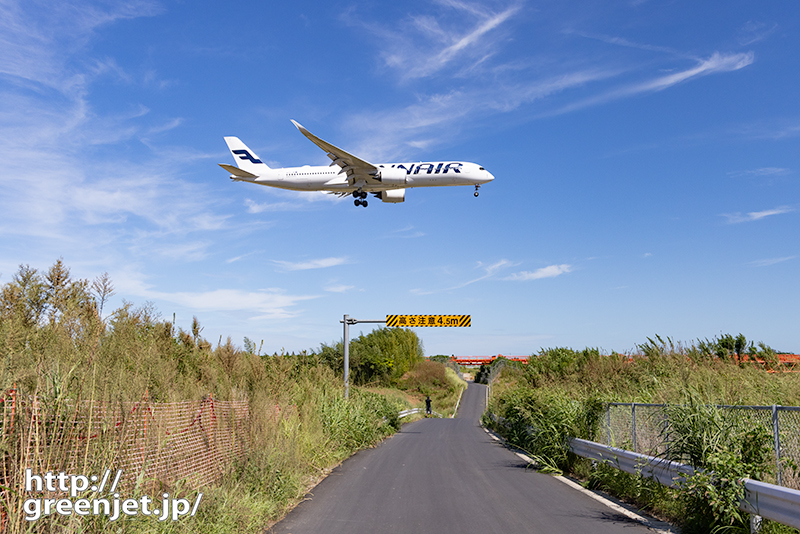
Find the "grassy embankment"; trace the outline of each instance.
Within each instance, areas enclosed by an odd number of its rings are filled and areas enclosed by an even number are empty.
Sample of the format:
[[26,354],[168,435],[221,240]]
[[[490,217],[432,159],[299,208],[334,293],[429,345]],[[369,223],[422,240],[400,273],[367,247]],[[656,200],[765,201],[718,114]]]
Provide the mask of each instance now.
[[[429,364],[422,361],[421,343],[411,330],[382,329],[354,341],[353,384],[349,401],[343,398],[341,382],[341,348],[324,345],[313,354],[264,356],[248,338],[241,350],[229,339],[214,346],[201,336],[202,329],[196,318],[187,332],[161,317],[151,306],[136,307],[128,303],[104,316],[103,309],[114,289],[106,275],[92,282],[72,279],[68,269],[59,261],[44,274],[25,266],[0,291],[0,349],[3,355],[0,386],[6,393],[0,471],[0,519],[6,532],[100,532],[112,528],[117,532],[258,532],[282,515],[306,490],[339,462],[360,448],[371,446],[398,429],[397,411],[418,404],[428,390],[449,400],[458,392],[448,381],[430,380]],[[86,439],[85,421],[77,413],[82,403],[117,405],[147,398],[153,402],[196,401],[211,394],[215,400],[245,399],[250,409],[246,432],[247,454],[214,484],[201,488],[203,498],[196,517],[160,523],[155,518],[123,517],[112,523],[105,517],[52,516],[26,523],[21,503],[31,496],[22,491],[25,466],[40,472],[72,469],[74,474],[95,474],[112,467],[120,443],[115,443],[113,425],[106,424],[96,438]],[[169,477],[159,480],[141,480],[122,498],[158,497],[162,491],[193,500],[197,490]],[[39,417],[32,421],[24,409],[36,398]],[[11,388],[18,402],[12,425],[9,408]]]
[[[735,481],[742,476],[768,481],[774,478],[774,458],[771,448],[771,429],[761,422],[737,423],[710,404],[800,405],[800,374],[766,373],[726,349],[730,336],[685,347],[658,338],[640,346],[644,356],[632,358],[616,354],[601,355],[597,349],[574,350],[563,348],[543,350],[532,358],[527,366],[508,366],[495,383],[489,411],[506,418],[509,428],[499,429],[511,442],[529,451],[548,472],[569,472],[586,481],[586,486],[607,490],[655,514],[681,525],[684,532],[749,532],[748,515],[735,508],[743,489]],[[609,402],[667,403],[671,405],[668,411],[669,424],[663,428],[662,438],[668,446],[667,458],[691,464],[719,476],[699,475],[678,491],[572,455],[565,448],[566,437],[571,436],[597,441],[604,421],[605,405]],[[763,344],[758,348],[742,343],[747,351],[768,357],[774,352]],[[765,521],[762,532],[796,532],[786,527]],[[539,429],[530,435],[528,428]]]

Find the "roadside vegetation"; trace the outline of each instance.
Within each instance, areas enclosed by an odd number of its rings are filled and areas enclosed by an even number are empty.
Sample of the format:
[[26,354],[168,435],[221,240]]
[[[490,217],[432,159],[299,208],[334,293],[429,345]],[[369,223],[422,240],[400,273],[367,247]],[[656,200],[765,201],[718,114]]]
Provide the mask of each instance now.
[[[575,350],[567,348],[546,349],[531,357],[527,366],[508,362],[494,384],[493,395],[484,422],[506,436],[511,443],[528,451],[547,472],[572,474],[584,480],[587,487],[604,489],[682,527],[684,533],[719,532],[749,532],[749,515],[736,508],[743,489],[737,481],[742,477],[774,482],[774,458],[771,447],[771,429],[762,424],[736,424],[713,405],[800,405],[800,373],[768,373],[750,363],[755,358],[768,361],[777,353],[765,344],[748,343],[744,336],[727,335],[685,346],[657,337],[638,347],[641,354],[633,357],[614,353],[604,356],[596,349]],[[668,459],[687,463],[703,470],[678,490],[572,455],[565,446],[568,436],[598,441],[608,402],[668,403],[668,422],[662,433]],[[789,527],[764,521],[761,532],[797,532]],[[504,425],[498,425],[488,417],[489,412],[504,418]]]
[[453,416],[462,391],[467,387],[467,383],[458,376],[455,370],[436,361],[424,361],[404,376],[398,385],[400,389],[406,392],[415,399],[415,406],[424,407],[426,397],[430,396],[432,404],[432,410],[446,417]]
[[[44,273],[24,265],[0,289],[0,347],[3,357],[0,378],[5,412],[0,447],[0,530],[11,532],[100,532],[113,528],[115,532],[259,532],[278,518],[335,465],[359,449],[373,445],[399,428],[398,411],[423,402],[426,393],[446,404],[459,393],[442,365],[424,361],[421,341],[412,330],[380,329],[351,341],[351,399],[343,399],[341,343],[321,346],[319,350],[298,354],[264,355],[255,342],[245,337],[242,349],[229,338],[212,343],[202,336],[203,328],[196,317],[186,330],[162,317],[152,305],[137,306],[127,302],[112,312],[106,306],[115,289],[107,274],[92,281],[75,279],[60,259]],[[33,467],[39,472],[67,470],[80,457],[77,474],[93,474],[113,467],[114,447],[90,449],[84,435],[85,452],[58,440],[60,430],[82,426],[75,407],[86,401],[111,405],[137,401],[170,402],[213,398],[217,400],[246,400],[248,408],[247,454],[214,484],[200,489],[204,496],[196,517],[161,523],[152,518],[124,517],[112,523],[106,517],[62,517],[55,514],[34,522],[24,521],[21,506],[28,495],[21,491],[24,467]],[[181,480],[139,480],[130,497],[166,492],[192,499],[197,492]],[[25,419],[25,404],[36,401],[39,416]],[[32,440],[47,436],[47,447]],[[9,418],[12,393],[16,402]],[[41,423],[41,433],[30,430]]]

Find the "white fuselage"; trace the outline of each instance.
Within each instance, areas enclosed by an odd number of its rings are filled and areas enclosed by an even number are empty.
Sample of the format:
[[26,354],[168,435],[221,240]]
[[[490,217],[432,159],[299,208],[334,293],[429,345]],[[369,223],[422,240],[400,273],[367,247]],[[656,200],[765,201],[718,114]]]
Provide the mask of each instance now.
[[480,185],[494,180],[493,175],[475,163],[463,162],[422,162],[418,163],[380,164],[378,168],[405,171],[404,181],[394,180],[389,183],[376,183],[372,180],[357,180],[349,184],[346,174],[337,166],[308,166],[271,169],[262,169],[256,178],[237,178],[241,180],[268,186],[292,190],[309,191],[336,191],[347,192],[362,189],[366,191],[376,191],[422,187],[468,185]]
[[372,164],[315,136],[296,121],[291,121],[300,132],[325,152],[332,162],[329,166],[307,166],[271,169],[237,137],[230,136],[224,137],[236,166],[220,162],[219,166],[229,172],[231,179],[273,187],[299,191],[324,191],[341,196],[353,195],[354,205],[366,207],[369,193],[387,203],[400,203],[405,201],[405,189],[441,186],[475,186],[474,197],[478,196],[480,186],[493,180],[494,176],[476,163],[452,161],[407,163]]

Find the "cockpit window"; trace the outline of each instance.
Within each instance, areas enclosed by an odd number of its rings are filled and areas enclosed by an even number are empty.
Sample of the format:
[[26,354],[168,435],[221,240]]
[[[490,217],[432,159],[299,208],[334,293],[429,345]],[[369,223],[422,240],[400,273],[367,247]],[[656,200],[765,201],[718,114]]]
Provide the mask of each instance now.
[[484,171],[485,169],[486,168],[480,167],[479,166],[479,170]]

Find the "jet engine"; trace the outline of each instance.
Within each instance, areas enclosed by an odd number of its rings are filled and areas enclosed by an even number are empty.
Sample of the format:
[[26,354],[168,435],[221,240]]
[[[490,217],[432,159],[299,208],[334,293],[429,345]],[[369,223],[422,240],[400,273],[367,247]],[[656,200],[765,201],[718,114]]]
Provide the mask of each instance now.
[[[402,168],[381,168],[376,178],[378,180],[384,184],[389,185],[399,185],[407,183],[407,176],[408,174],[406,170]],[[402,200],[397,201],[402,203]]]
[[400,203],[404,202],[405,189],[394,189],[392,190],[386,190],[378,192],[377,195],[383,202],[392,203]]

